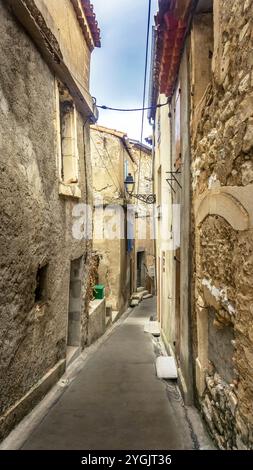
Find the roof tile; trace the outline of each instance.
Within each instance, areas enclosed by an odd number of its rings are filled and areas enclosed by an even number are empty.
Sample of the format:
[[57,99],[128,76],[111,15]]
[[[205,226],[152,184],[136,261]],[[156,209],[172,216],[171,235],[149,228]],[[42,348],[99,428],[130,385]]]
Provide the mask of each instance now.
[[100,31],[97,20],[96,21],[96,16],[94,12],[94,8],[90,1],[91,0],[81,0],[82,6],[89,25],[94,42],[95,46],[97,47],[101,47],[101,42]]

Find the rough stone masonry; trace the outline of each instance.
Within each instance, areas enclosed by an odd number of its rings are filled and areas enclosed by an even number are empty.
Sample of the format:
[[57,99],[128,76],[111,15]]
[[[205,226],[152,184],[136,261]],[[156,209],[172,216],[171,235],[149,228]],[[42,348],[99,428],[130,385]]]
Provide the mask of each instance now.
[[[253,449],[253,254],[253,232],[250,223],[247,229],[239,230],[234,228],[238,221],[230,214],[230,221],[226,220],[226,215],[207,214],[198,228],[195,220],[195,255],[194,262],[196,267],[194,312],[195,326],[202,314],[201,308],[208,312],[208,335],[203,340],[203,348],[207,348],[209,364],[205,379],[205,390],[199,397],[202,410],[210,431],[220,449]],[[214,0],[214,50],[211,81],[202,104],[201,116],[192,145],[193,202],[204,195],[211,198],[214,193],[219,197],[224,191],[233,192],[233,204],[252,221],[253,166],[253,0]],[[229,200],[227,196],[228,206],[220,204],[219,208],[225,214],[229,212]],[[226,375],[222,367],[226,359],[231,374]],[[199,346],[195,329],[195,357]],[[220,356],[214,353],[218,344],[221,349]],[[218,343],[212,341],[215,336]]]
[[[67,200],[59,196],[59,183],[57,157],[55,77],[31,39],[7,6],[7,2],[0,0],[0,32],[1,54],[0,87],[0,212],[1,216],[0,235],[0,304],[1,317],[0,338],[1,351],[0,364],[0,440],[6,435],[17,421],[23,417],[63,372],[65,368],[70,260],[86,256],[90,249],[85,240],[74,240],[72,236],[72,210],[76,202],[72,199]],[[77,144],[80,157],[79,162],[80,186],[82,194],[81,202],[85,202],[88,187],[85,181],[85,173],[90,181],[89,147],[84,151],[84,141],[89,125],[84,128],[82,116],[77,112]],[[42,289],[46,291],[42,303],[36,300],[43,294],[35,290],[38,273],[46,279]],[[87,311],[82,316],[82,345],[86,340]],[[39,397],[35,388],[45,378]],[[86,277],[84,272],[83,291],[85,296]],[[51,371],[51,379],[46,378]]]

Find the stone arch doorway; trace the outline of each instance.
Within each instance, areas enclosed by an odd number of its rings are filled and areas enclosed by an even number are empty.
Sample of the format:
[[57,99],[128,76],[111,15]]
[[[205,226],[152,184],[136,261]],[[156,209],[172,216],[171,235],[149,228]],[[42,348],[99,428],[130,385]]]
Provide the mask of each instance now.
[[[233,314],[234,305],[230,301],[225,287],[233,289],[229,284],[228,279],[222,279],[222,275],[213,272],[211,266],[202,266],[207,256],[203,256],[203,251],[206,240],[203,241],[203,227],[208,226],[208,221],[213,224],[216,219],[218,224],[215,228],[214,233],[219,233],[220,240],[210,240],[209,247],[205,247],[210,251],[210,244],[217,245],[221,244],[226,252],[230,251],[232,246],[228,246],[231,241],[236,241],[236,233],[249,229],[249,216],[247,211],[240,201],[230,194],[219,189],[219,191],[208,191],[195,206],[195,219],[196,223],[195,246],[196,251],[195,256],[197,275],[195,287],[195,297],[197,332],[196,384],[199,396],[202,396],[206,386],[205,377],[209,362],[208,346],[210,349],[210,336],[212,336],[210,321],[211,311],[214,315],[214,319],[217,323],[217,327],[227,326],[230,328],[233,323]],[[226,334],[232,338],[232,333],[228,328],[223,336],[223,340],[226,341]],[[230,266],[232,262],[227,259],[224,265]],[[215,263],[214,254],[211,260],[215,268]],[[220,278],[221,286],[217,285]],[[219,232],[218,226],[223,227]],[[219,258],[219,252],[215,255]],[[211,263],[207,259],[206,264]]]

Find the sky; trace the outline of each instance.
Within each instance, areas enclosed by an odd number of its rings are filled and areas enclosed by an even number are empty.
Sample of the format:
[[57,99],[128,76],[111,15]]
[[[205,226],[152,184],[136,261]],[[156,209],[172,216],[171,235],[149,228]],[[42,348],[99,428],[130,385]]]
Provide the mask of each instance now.
[[[148,0],[92,0],[101,32],[101,49],[97,48],[92,52],[91,69],[91,93],[97,100],[98,105],[120,108],[131,108],[142,107],[144,75],[146,35],[147,30]],[[130,138],[140,140],[141,134],[141,122],[142,112],[125,113],[112,111],[99,110],[100,116],[97,124],[126,132]],[[154,15],[157,9],[157,0],[152,0],[151,26],[150,33],[152,33],[152,26],[154,22]],[[144,126],[144,139],[151,134],[151,128],[145,115]],[[146,104],[148,104],[148,92],[150,67],[148,67],[147,93]],[[151,36],[150,38],[150,51],[151,49]]]

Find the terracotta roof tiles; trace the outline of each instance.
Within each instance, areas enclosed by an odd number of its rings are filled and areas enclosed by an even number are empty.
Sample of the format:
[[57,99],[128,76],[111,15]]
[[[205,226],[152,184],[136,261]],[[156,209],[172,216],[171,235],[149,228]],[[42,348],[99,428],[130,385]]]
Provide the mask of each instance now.
[[191,0],[159,0],[159,10],[155,19],[156,21],[157,34],[156,55],[154,67],[154,80],[158,86],[160,93],[164,93],[167,97],[171,97],[173,93],[179,67],[181,55],[188,24],[190,14]]
[[82,5],[86,18],[88,22],[91,33],[96,47],[101,47],[100,28],[99,30],[97,19],[96,21],[96,16],[94,12],[94,8],[90,1],[91,0],[81,0]]

